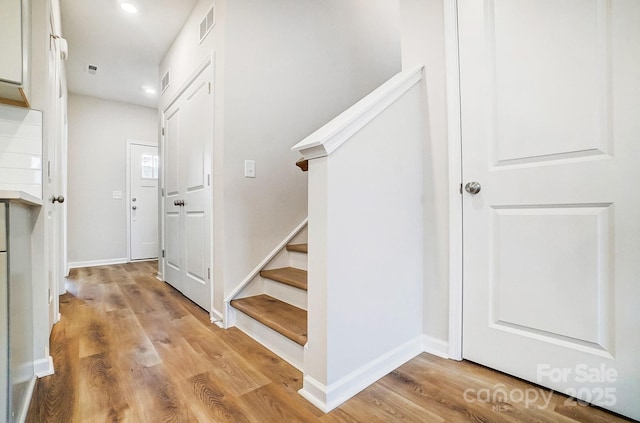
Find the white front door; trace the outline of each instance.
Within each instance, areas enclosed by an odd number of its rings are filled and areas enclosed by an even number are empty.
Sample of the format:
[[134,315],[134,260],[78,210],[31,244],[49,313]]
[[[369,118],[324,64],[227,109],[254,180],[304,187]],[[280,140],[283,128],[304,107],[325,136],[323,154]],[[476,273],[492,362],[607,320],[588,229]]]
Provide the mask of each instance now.
[[129,190],[130,250],[131,260],[136,260],[157,258],[158,253],[158,146],[145,145],[130,143],[129,148],[130,185]]
[[640,167],[636,162],[640,154],[640,2],[633,0],[459,0],[459,23],[464,184],[477,181],[482,189],[476,195],[465,191],[463,203],[464,260],[463,357],[640,420],[640,282],[640,221],[638,211],[640,204]]
[[164,113],[163,125],[165,133],[163,154],[165,195],[164,200],[164,279],[193,301],[208,311],[212,309],[211,269],[212,249],[211,216],[212,203],[211,182],[211,168],[213,141],[213,119],[212,64],[210,63],[189,85]]

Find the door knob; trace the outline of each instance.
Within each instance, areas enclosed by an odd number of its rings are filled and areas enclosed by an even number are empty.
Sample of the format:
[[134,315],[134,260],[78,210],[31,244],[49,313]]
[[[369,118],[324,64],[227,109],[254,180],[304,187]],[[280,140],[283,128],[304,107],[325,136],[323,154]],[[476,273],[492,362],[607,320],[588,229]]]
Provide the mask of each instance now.
[[133,211],[134,210],[137,210],[137,206],[133,205],[135,206],[132,206]]
[[174,200],[174,204],[175,206],[179,206],[180,204],[179,200]]
[[480,192],[481,191],[481,187],[480,183],[473,181],[475,182],[468,182],[465,186],[465,191],[469,193],[474,195]]
[[132,202],[136,202],[138,200],[135,198],[136,197],[132,198]]
[[51,196],[50,198],[50,201],[55,204],[55,202],[62,203],[65,201],[64,197],[60,195],[56,197],[55,196]]

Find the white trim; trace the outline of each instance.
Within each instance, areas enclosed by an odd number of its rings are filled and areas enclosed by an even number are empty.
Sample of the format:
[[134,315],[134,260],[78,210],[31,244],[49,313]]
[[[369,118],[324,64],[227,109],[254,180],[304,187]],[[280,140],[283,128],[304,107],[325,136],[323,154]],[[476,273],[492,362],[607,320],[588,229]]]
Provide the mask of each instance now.
[[[213,69],[215,69],[214,56],[214,52],[212,51],[207,54],[205,58],[201,64],[195,68],[194,72],[187,78],[185,83],[183,83],[167,104],[161,108],[163,114],[165,114],[168,110],[181,96],[189,87],[198,76],[211,64]],[[164,120],[161,122],[164,123]]]
[[37,379],[35,375],[34,375],[29,382],[26,390],[27,394],[21,407],[19,417],[14,421],[18,421],[20,423],[24,423],[27,417],[28,411],[32,398],[35,387],[36,381]]
[[37,377],[40,378],[52,375],[55,373],[53,360],[50,355],[44,358],[34,361],[33,368],[34,366],[34,372]]
[[443,340],[438,339],[428,335],[424,335],[422,340],[423,344],[423,351],[430,354],[443,358],[448,359],[450,358],[449,351],[450,347],[448,342]]
[[325,413],[332,410],[381,378],[423,352],[423,336],[420,335],[393,349],[327,386],[307,375],[304,376],[303,388],[298,393]]
[[68,265],[70,269],[79,268],[100,266],[104,266],[118,264],[123,264],[129,262],[128,258],[119,258],[99,260],[88,261],[78,262],[70,262]]
[[332,120],[290,149],[301,153],[304,159],[313,159],[327,156],[337,149],[345,142],[399,98],[412,87],[423,79],[423,66],[401,72],[396,75]]
[[[125,191],[127,210],[126,219],[127,241],[127,256],[129,261],[133,261],[131,251],[131,175],[131,145],[139,145],[147,147],[155,147],[158,151],[159,155],[159,146],[152,143],[130,139],[126,139],[126,182]],[[143,261],[148,259],[136,260],[134,261]],[[158,177],[158,184],[160,182]]]
[[307,224],[309,218],[305,218],[297,227],[267,255],[235,288],[224,300],[224,317],[225,315],[224,324],[225,328],[232,327],[235,323],[228,319],[230,315],[229,311],[230,307],[230,301],[234,299],[252,280],[258,276],[259,272],[285,248],[304,228]]
[[458,36],[458,23],[457,0],[445,0],[445,23],[446,69],[448,136],[449,181],[449,313],[448,356],[453,359],[462,360],[462,352],[463,274],[463,260],[462,237],[463,233],[462,218],[462,200],[460,192],[462,181],[462,148],[459,51]]

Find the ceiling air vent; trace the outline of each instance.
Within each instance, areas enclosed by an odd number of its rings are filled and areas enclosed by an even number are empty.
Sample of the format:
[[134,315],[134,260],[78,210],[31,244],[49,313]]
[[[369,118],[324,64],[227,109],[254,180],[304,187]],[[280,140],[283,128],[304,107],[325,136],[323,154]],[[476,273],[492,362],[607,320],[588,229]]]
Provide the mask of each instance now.
[[211,30],[215,24],[215,5],[213,5],[209,10],[206,15],[202,20],[200,24],[200,32],[199,30],[200,38],[200,43],[204,40]]
[[164,93],[169,86],[170,82],[170,73],[168,70],[165,75],[163,77],[161,81],[161,92]]
[[92,74],[90,75],[95,75],[97,72],[98,68],[96,65],[88,64],[86,68],[87,73]]

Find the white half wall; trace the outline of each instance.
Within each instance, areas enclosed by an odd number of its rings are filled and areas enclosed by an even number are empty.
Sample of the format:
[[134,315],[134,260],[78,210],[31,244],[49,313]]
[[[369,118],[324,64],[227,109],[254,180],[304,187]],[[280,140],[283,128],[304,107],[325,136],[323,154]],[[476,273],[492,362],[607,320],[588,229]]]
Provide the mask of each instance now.
[[[73,94],[69,94],[68,103],[68,194],[66,199],[68,206],[68,261],[72,263],[115,261],[127,256],[127,202],[125,198],[126,188],[126,140],[136,140],[151,144],[158,144],[158,117],[156,109]],[[113,199],[113,191],[121,191],[122,199]]]
[[[338,139],[342,133],[352,133],[347,126],[356,125],[365,118],[353,110],[375,110],[378,114],[329,155],[309,160],[309,244],[314,247],[309,249],[308,340],[305,351],[303,396],[325,411],[329,411],[392,370],[423,351],[423,218],[423,142],[426,130],[424,115],[426,100],[420,70],[405,73],[420,75],[410,84],[387,84],[345,113],[327,126],[334,130],[326,130]],[[386,90],[393,87],[407,87],[402,96],[388,105],[384,100],[392,96]],[[333,123],[342,120],[346,123],[344,129]],[[332,144],[329,135],[325,143]]]

